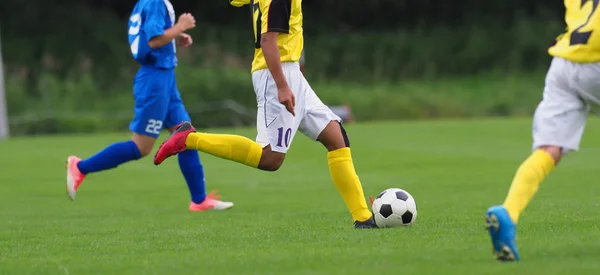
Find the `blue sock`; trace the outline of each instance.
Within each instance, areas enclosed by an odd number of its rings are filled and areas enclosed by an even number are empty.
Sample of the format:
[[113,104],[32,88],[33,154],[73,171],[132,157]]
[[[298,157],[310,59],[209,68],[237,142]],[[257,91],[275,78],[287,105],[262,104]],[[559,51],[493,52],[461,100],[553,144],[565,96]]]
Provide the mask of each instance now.
[[126,141],[112,144],[96,154],[89,158],[78,163],[78,167],[81,173],[86,174],[111,169],[116,167],[126,162],[139,159],[141,158],[141,154],[136,144],[132,141]]
[[204,201],[206,197],[205,183],[203,166],[202,166],[197,150],[186,150],[178,154],[178,160],[181,171],[187,183],[191,196],[191,200],[195,203],[200,203]]

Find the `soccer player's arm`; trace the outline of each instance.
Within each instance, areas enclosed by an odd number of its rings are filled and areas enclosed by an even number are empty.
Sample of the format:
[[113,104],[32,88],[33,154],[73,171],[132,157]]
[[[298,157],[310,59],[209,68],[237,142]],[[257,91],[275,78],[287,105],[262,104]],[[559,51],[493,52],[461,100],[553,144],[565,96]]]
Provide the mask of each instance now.
[[148,40],[147,42],[151,49],[159,48],[169,43],[178,36],[186,30],[179,24],[175,24],[172,28],[165,30],[165,19],[167,15],[167,9],[163,1],[152,1],[144,8],[145,18],[142,26]]
[[261,39],[260,43],[267,65],[276,84],[278,89],[289,88],[289,87],[282,69],[279,50],[277,42],[278,35],[281,33],[289,33],[290,26],[289,26],[291,6],[289,0],[268,0],[266,1],[261,1],[262,21],[261,32]]

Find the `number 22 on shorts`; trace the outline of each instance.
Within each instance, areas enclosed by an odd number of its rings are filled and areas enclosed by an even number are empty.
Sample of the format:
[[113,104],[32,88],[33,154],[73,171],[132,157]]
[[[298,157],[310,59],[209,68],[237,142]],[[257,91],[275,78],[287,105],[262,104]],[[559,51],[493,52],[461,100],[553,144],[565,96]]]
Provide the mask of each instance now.
[[149,119],[148,122],[147,127],[146,125],[145,131],[150,134],[154,134],[159,135],[162,128],[163,122],[160,120]]

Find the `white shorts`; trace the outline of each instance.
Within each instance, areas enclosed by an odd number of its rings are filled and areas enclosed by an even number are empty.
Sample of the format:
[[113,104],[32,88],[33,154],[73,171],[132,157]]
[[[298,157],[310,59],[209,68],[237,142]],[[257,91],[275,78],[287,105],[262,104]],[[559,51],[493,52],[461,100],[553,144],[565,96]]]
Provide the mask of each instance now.
[[289,63],[282,63],[283,71],[287,81],[295,97],[295,112],[296,116],[294,116],[279,102],[278,95],[278,90],[269,70],[265,69],[255,71],[252,75],[253,84],[256,95],[258,107],[257,116],[257,132],[256,142],[265,147],[271,144],[271,150],[277,152],[286,153],[289,148],[298,129],[305,135],[314,140],[316,139],[328,124],[332,121],[336,121],[341,122],[341,119],[330,110],[319,98],[312,89],[301,72],[298,63]]
[[591,107],[600,104],[600,63],[576,63],[555,56],[546,76],[543,97],[536,110],[533,121],[533,150],[543,146],[560,146],[564,153],[578,150]]

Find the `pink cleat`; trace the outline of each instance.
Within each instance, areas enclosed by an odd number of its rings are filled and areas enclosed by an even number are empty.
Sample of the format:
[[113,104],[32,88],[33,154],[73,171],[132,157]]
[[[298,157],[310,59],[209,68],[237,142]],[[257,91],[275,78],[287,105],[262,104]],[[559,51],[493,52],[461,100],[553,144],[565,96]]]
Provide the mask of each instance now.
[[70,156],[67,160],[67,175],[66,188],[68,196],[71,200],[75,200],[76,195],[76,191],[84,179],[85,175],[81,173],[77,165],[82,160],[75,156]]
[[209,194],[208,194],[203,202],[198,204],[191,202],[189,207],[190,211],[194,212],[198,212],[210,210],[226,210],[230,209],[235,205],[231,202],[224,202],[217,199],[221,196],[216,194],[216,191],[213,191]]
[[170,157],[186,150],[186,142],[187,136],[191,133],[196,131],[190,122],[183,122],[178,125],[172,135],[163,142],[155,154],[154,159],[154,164],[157,165],[161,164],[163,161]]

